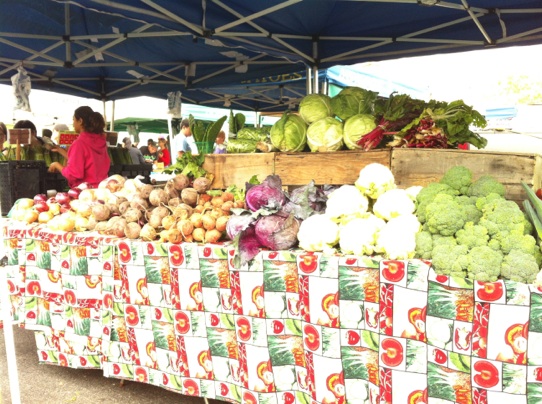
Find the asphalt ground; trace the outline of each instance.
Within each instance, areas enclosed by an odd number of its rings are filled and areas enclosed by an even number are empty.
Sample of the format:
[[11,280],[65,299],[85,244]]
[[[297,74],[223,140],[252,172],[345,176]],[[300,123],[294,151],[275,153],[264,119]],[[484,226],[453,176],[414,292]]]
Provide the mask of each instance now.
[[[15,326],[13,329],[21,398],[21,404],[81,404],[114,403],[137,404],[162,404],[176,403],[183,404],[205,404],[205,399],[187,396],[154,386],[125,380],[122,386],[119,379],[107,378],[103,376],[102,370],[96,369],[74,369],[53,365],[39,364],[33,332]],[[0,404],[6,404],[11,403],[4,333],[0,328]],[[208,400],[208,404],[223,404],[223,401]]]

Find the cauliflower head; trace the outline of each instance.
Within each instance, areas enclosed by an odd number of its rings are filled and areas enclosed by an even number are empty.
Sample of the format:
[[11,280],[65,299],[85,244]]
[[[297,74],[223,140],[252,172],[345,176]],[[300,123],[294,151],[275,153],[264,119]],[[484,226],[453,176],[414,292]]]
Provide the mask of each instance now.
[[390,169],[388,167],[378,163],[371,163],[361,169],[358,179],[355,181],[355,185],[363,194],[372,199],[376,199],[381,195],[388,190],[396,188],[394,176]]
[[412,214],[415,209],[415,205],[413,201],[405,190],[396,188],[387,191],[378,197],[373,206],[373,213],[378,217],[388,221],[395,217],[406,214]]
[[339,226],[339,243],[342,253],[346,254],[365,255],[370,255],[374,253],[377,235],[381,228],[385,226],[386,222],[384,220],[370,214],[366,217],[353,219],[345,224]]
[[388,221],[384,227],[378,232],[375,251],[382,254],[386,259],[406,259],[413,258],[415,254],[416,244],[416,231],[414,230],[412,225],[405,225],[406,221],[401,219],[403,217],[399,216]]
[[297,236],[300,247],[307,251],[326,251],[332,249],[339,241],[339,225],[333,221],[331,217],[325,214],[316,214],[302,221]]
[[363,214],[367,212],[369,204],[367,197],[360,192],[359,189],[352,185],[343,185],[331,192],[328,196],[325,213],[333,219],[338,220]]

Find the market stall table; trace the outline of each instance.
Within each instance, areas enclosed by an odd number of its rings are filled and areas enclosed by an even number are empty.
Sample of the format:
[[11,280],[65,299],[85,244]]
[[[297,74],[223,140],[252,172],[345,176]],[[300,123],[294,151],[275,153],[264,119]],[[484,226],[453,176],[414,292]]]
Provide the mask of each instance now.
[[539,348],[542,337],[542,294],[533,286],[507,281],[486,284],[434,274],[429,262],[418,260],[390,261],[367,257],[335,256],[299,251],[263,251],[247,266],[235,269],[232,257],[235,252],[230,245],[167,244],[111,238],[88,233],[53,233],[43,230],[10,227],[5,229],[8,258],[7,272],[13,316],[35,332],[38,357],[41,362],[77,368],[101,368],[104,376],[149,383],[187,395],[254,403],[329,403],[362,402],[418,403],[437,398],[443,403],[535,403],[542,399],[542,352]]

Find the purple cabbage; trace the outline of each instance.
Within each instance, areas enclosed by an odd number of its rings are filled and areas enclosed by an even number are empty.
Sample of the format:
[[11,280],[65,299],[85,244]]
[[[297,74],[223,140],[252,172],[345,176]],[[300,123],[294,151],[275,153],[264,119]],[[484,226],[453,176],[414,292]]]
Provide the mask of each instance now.
[[276,214],[267,216],[263,216],[258,219],[254,226],[255,230],[255,235],[261,246],[267,247],[272,250],[286,250],[294,247],[297,243],[297,236],[300,226],[300,222],[292,215],[286,217]]
[[278,210],[284,205],[286,198],[282,188],[282,183],[280,177],[276,175],[270,175],[260,184],[256,185],[248,184],[247,182],[246,188],[245,201],[246,205],[251,211],[255,212],[262,208],[272,210]]
[[303,220],[316,213],[323,212],[326,207],[327,197],[323,190],[315,185],[314,181],[312,181],[308,184],[294,189],[287,197],[288,200],[281,210],[281,213],[292,214],[297,218]]
[[249,214],[242,214],[240,215],[232,215],[230,216],[226,225],[226,231],[230,239],[234,240],[237,235],[247,229],[256,219]]

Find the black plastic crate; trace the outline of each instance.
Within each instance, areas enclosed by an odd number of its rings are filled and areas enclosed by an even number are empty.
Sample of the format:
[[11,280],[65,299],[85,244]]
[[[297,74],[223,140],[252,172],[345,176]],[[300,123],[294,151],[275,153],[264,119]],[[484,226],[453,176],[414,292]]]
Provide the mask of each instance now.
[[17,199],[22,198],[32,198],[37,194],[46,192],[45,181],[46,166],[44,161],[38,161],[23,160],[19,161],[0,161],[0,209],[3,216],[7,214]]
[[123,165],[122,170],[120,174],[127,178],[134,178],[139,175],[145,177],[141,181],[148,184],[150,183],[150,175],[152,171],[152,164],[133,164],[131,165]]
[[45,190],[55,190],[58,192],[63,192],[69,190],[67,179],[59,173],[52,173],[46,172],[45,177]]
[[110,176],[116,174],[121,174],[123,169],[123,165],[119,164],[111,164],[110,167],[108,174]]

